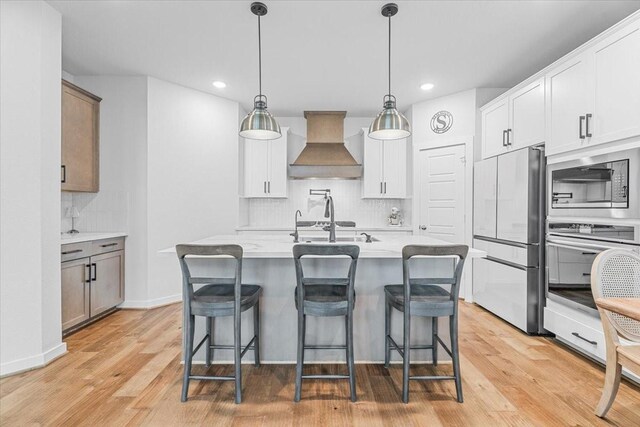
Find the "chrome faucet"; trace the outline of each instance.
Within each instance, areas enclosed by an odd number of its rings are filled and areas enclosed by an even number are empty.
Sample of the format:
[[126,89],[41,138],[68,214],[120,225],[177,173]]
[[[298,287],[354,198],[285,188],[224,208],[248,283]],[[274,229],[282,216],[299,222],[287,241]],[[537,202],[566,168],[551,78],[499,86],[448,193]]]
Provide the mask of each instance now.
[[290,237],[291,235],[294,239],[294,243],[299,243],[298,225],[298,221],[297,220],[299,215],[300,217],[302,216],[302,212],[300,210],[296,210],[294,218],[295,230],[293,233],[290,233]]
[[311,195],[320,195],[324,196],[325,200],[325,207],[324,218],[330,218],[330,224],[322,229],[329,232],[329,242],[336,243],[336,228],[334,206],[333,198],[330,194],[331,190],[329,189],[323,189],[317,190],[311,189],[309,193]]

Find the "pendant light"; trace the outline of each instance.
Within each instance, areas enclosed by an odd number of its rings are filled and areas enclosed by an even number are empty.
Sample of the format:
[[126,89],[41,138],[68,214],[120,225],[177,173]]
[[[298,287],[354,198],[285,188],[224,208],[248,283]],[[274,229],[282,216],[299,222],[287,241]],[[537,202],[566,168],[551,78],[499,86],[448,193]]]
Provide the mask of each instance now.
[[381,10],[381,14],[388,19],[389,36],[388,57],[388,93],[383,99],[383,109],[378,115],[372,123],[369,129],[369,137],[373,139],[382,140],[392,140],[405,138],[411,135],[411,128],[409,123],[405,116],[400,113],[396,108],[396,98],[391,93],[391,17],[395,15],[398,11],[398,6],[392,2],[383,6]]
[[254,110],[244,118],[240,126],[239,135],[247,139],[266,140],[271,140],[279,138],[281,134],[280,126],[277,122],[267,110],[267,97],[262,94],[261,75],[261,35],[260,18],[267,14],[267,8],[265,4],[258,2],[253,2],[250,8],[251,12],[258,17],[258,36],[259,58],[259,93],[254,99]]

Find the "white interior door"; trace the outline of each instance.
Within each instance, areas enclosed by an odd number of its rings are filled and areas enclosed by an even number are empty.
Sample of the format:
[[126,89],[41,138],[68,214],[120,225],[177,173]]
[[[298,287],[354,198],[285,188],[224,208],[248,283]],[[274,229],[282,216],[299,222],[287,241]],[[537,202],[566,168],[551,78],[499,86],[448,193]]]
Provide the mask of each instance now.
[[420,207],[419,222],[420,234],[429,236],[450,242],[460,244],[465,242],[465,145],[456,145],[454,146],[421,150],[419,154],[419,198]]

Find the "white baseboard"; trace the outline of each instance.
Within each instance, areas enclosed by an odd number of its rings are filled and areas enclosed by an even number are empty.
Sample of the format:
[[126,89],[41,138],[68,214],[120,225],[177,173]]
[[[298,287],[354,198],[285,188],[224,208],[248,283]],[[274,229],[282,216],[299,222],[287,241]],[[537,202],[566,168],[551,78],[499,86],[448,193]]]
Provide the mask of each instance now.
[[126,300],[118,307],[124,309],[148,309],[155,308],[175,303],[182,301],[182,294],[176,294],[160,298],[149,300]]
[[38,354],[25,358],[0,364],[0,378],[7,376],[14,375],[27,371],[43,367],[65,354],[67,351],[66,343],[62,342],[54,347],[40,354]]

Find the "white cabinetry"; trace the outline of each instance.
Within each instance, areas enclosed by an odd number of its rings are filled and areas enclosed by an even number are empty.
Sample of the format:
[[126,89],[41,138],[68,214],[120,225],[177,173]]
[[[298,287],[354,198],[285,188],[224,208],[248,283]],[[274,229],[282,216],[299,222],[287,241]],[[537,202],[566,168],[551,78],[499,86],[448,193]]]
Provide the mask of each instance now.
[[551,155],[594,145],[632,137],[640,135],[640,54],[640,22],[636,21],[597,43],[577,56],[560,64],[546,74],[547,96],[548,101],[547,114],[547,154]]
[[544,80],[541,78],[498,100],[482,110],[482,130],[483,158],[495,156],[508,151],[525,147],[544,142],[545,130],[545,103]]
[[287,197],[287,142],[288,128],[281,128],[282,136],[277,139],[268,141],[244,139],[244,165],[243,196],[249,198],[283,198]]
[[384,141],[372,139],[367,136],[368,129],[364,128],[364,167],[362,184],[363,186],[363,198],[407,198],[407,139]]

